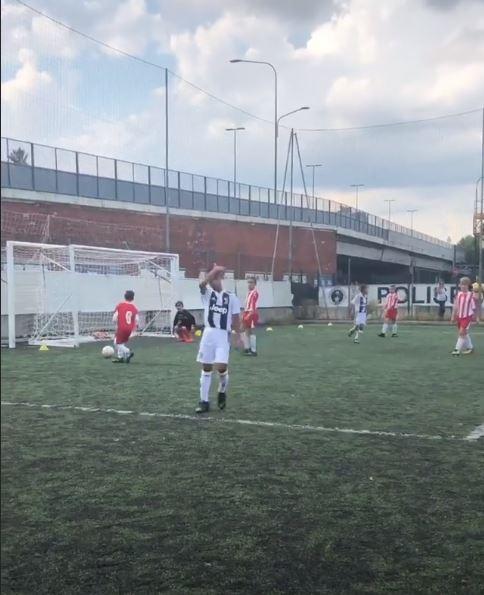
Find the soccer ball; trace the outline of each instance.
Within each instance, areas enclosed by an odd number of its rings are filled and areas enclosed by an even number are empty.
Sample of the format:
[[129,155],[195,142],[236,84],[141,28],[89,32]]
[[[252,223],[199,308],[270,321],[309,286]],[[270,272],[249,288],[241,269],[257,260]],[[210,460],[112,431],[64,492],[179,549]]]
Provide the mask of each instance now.
[[329,321],[328,326],[332,327],[330,326],[332,326],[334,325],[330,322]]
[[267,327],[266,331],[268,332],[272,332],[273,331],[272,327]]
[[108,345],[107,345],[103,347],[102,352],[102,356],[107,359],[113,357],[114,355],[114,350],[112,346]]
[[195,335],[196,337],[200,337],[202,334],[201,330],[199,329],[195,331]]
[[303,329],[305,327],[301,324],[296,328],[301,329]]

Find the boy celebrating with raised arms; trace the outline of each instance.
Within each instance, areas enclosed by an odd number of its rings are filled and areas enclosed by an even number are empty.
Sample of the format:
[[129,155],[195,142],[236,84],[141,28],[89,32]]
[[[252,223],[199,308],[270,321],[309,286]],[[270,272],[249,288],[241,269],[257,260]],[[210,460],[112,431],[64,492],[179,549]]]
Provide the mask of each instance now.
[[229,380],[228,369],[230,346],[230,335],[233,322],[234,330],[239,331],[240,302],[236,295],[223,289],[222,281],[225,271],[224,267],[215,265],[200,284],[201,299],[204,307],[204,329],[200,345],[197,361],[202,364],[200,383],[200,402],[195,412],[201,414],[210,410],[209,397],[212,375],[214,366],[219,375],[218,398],[217,402],[219,409],[223,410],[226,406],[227,390]]

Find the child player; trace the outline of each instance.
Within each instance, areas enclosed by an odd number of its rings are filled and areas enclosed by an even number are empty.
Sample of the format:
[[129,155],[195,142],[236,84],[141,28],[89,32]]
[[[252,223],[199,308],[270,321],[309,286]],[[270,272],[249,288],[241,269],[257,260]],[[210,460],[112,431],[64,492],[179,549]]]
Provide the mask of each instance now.
[[467,277],[461,277],[459,284],[459,291],[455,298],[452,314],[451,322],[457,322],[458,332],[458,338],[452,354],[457,356],[461,354],[467,355],[473,353],[473,345],[469,333],[469,329],[472,322],[476,320],[478,315],[476,299],[471,289],[471,280]]
[[352,309],[354,312],[354,324],[348,334],[349,338],[355,334],[354,343],[359,343],[359,333],[363,331],[367,321],[368,291],[367,285],[363,284],[359,287],[359,291],[352,301]]
[[256,287],[256,278],[252,277],[248,279],[248,294],[246,300],[245,309],[242,318],[242,329],[241,338],[244,348],[244,355],[257,356],[255,328],[259,319],[257,307],[258,306],[259,294]]
[[225,271],[223,267],[215,265],[200,284],[201,299],[204,307],[204,322],[205,326],[200,344],[197,360],[202,364],[200,383],[200,402],[195,412],[200,413],[209,412],[209,397],[213,368],[217,370],[219,376],[218,395],[218,409],[225,409],[226,404],[228,381],[229,383],[228,367],[232,321],[237,332],[239,331],[240,302],[236,295],[223,289],[222,282]]
[[134,354],[126,345],[131,335],[136,328],[138,323],[138,310],[134,303],[134,290],[126,290],[124,297],[125,301],[118,304],[115,309],[113,320],[117,325],[114,344],[115,352],[117,357],[113,359],[113,363],[129,363]]
[[399,297],[395,285],[391,285],[384,304],[383,314],[384,322],[381,333],[377,336],[382,337],[386,337],[390,323],[392,324],[392,337],[397,337],[397,325],[398,307]]
[[174,319],[173,326],[173,332],[177,337],[180,342],[191,343],[193,342],[192,335],[192,331],[195,326],[195,318],[188,310],[184,309],[184,305],[182,301],[177,301],[175,305],[177,312]]

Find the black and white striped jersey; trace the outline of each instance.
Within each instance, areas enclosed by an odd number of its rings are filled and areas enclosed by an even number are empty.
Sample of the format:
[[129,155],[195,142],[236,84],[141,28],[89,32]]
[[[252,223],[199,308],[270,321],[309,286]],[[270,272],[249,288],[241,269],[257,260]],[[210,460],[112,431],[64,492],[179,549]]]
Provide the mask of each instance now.
[[240,314],[241,307],[239,299],[234,293],[224,290],[218,292],[207,286],[201,290],[201,297],[204,308],[204,320],[205,328],[212,328],[226,331],[230,331],[232,326],[232,316]]

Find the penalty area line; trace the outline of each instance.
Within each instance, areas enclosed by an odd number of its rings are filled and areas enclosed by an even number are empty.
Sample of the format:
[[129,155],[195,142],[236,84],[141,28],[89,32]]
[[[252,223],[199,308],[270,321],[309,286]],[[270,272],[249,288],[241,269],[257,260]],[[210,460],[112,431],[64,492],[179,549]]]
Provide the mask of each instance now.
[[137,417],[145,417],[180,420],[196,421],[203,423],[212,423],[282,429],[286,430],[327,433],[335,433],[382,437],[399,438],[403,439],[408,438],[425,440],[464,441],[474,441],[484,435],[484,423],[465,437],[448,436],[376,430],[361,430],[348,428],[317,426],[302,424],[287,424],[279,422],[275,422],[207,416],[203,415],[198,416],[182,414],[154,412],[140,412],[132,410],[122,410],[111,408],[100,408],[96,407],[54,404],[41,404],[37,403],[1,401],[1,406],[6,406],[67,411],[75,411],[91,413],[99,413],[121,415],[129,415]]

